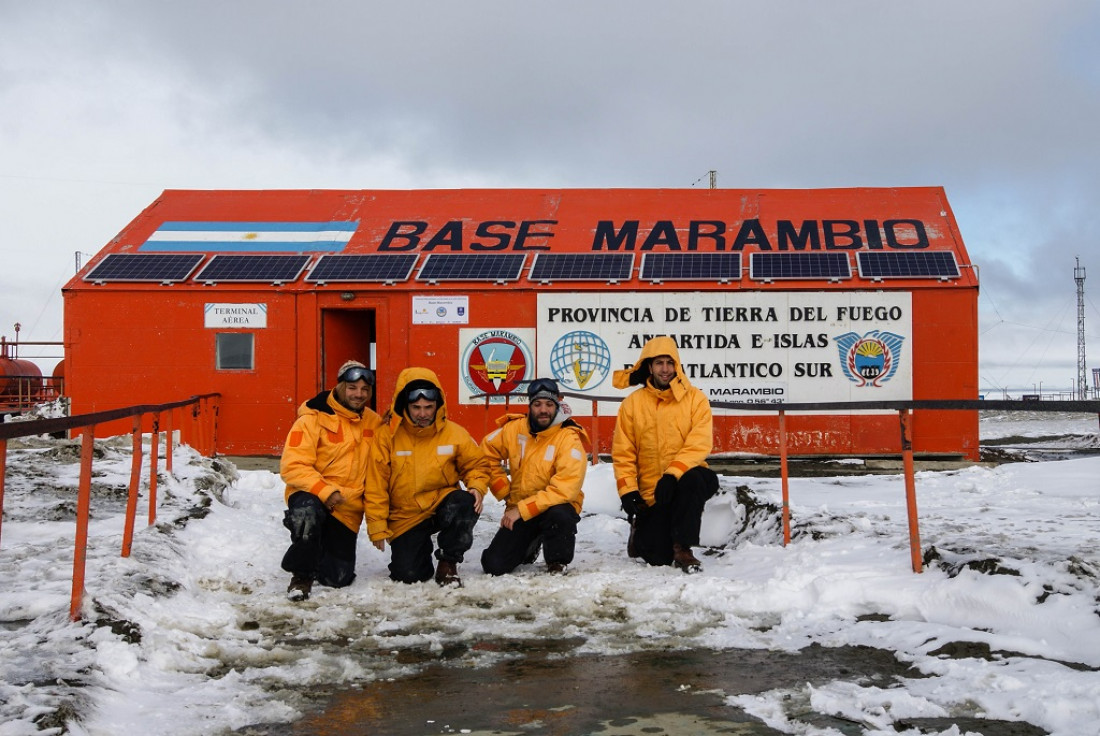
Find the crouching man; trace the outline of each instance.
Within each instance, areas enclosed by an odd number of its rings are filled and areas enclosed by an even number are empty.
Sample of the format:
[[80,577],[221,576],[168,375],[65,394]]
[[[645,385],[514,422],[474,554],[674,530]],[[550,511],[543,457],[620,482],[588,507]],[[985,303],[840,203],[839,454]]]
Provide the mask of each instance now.
[[463,427],[447,419],[445,399],[437,375],[430,369],[412,367],[399,373],[392,403],[390,422],[377,432],[366,476],[366,518],[369,537],[379,550],[384,550],[387,540],[391,546],[390,578],[403,583],[423,582],[433,577],[433,535],[438,535],[434,576],[439,585],[462,585],[456,568],[472,545],[473,528],[479,516],[488,480],[486,461],[478,445]]
[[286,594],[291,601],[308,600],[314,582],[333,587],[347,586],[354,580],[357,536],[364,517],[363,487],[370,445],[382,421],[369,407],[375,383],[375,373],[357,361],[348,361],[340,367],[336,386],[303,403],[287,438],[281,458],[280,473],[286,485],[285,496],[288,508],[284,515],[284,524],[291,532],[291,543],[282,560],[282,568],[293,575]]
[[689,382],[682,369],[677,347],[672,338],[663,335],[647,341],[634,368],[615,371],[612,384],[617,388],[639,387],[626,397],[620,405],[613,437],[612,456],[617,486],[623,508],[632,524],[628,555],[640,558],[652,565],[672,565],[687,573],[700,572],[701,564],[691,550],[699,541],[702,515],[706,501],[715,494],[719,486],[717,477],[704,461],[713,448],[713,422],[711,408],[705,394]]
[[535,561],[540,544],[549,573],[563,573],[574,557],[576,532],[583,501],[582,485],[586,474],[588,437],[585,432],[562,408],[559,390],[555,380],[543,378],[532,381],[528,387],[528,415],[507,414],[499,420],[500,428],[486,436],[480,445],[490,465],[490,490],[496,498],[505,501],[506,507],[498,531],[481,558],[484,571],[495,576],[511,572],[521,563]]

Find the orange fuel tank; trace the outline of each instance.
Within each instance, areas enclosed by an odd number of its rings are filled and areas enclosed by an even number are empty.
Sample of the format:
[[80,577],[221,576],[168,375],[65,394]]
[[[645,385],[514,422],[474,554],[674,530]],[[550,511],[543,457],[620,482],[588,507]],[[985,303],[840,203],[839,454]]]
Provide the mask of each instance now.
[[42,385],[41,372],[37,365],[29,361],[4,357],[0,357],[0,398],[9,401],[20,399],[29,399],[37,397],[42,392]]

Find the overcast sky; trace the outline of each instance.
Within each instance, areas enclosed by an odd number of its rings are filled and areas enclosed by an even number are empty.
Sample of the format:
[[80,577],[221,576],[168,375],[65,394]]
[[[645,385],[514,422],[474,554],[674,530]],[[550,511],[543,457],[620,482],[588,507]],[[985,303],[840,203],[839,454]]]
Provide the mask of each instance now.
[[77,252],[92,255],[167,188],[706,187],[708,170],[718,170],[718,185],[735,189],[943,185],[980,278],[980,386],[1069,388],[1077,373],[1075,256],[1087,270],[1085,315],[1091,367],[1100,362],[1100,275],[1100,7],[1094,0],[867,1],[552,2],[206,2],[0,2],[0,334],[30,341],[62,340],[62,285],[74,272]]

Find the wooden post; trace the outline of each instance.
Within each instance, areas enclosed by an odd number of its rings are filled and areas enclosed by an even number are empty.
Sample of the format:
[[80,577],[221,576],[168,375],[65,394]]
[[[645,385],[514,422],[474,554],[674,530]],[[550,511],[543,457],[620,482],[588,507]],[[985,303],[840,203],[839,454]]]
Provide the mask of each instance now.
[[141,425],[142,415],[138,414],[133,418],[132,439],[132,457],[131,472],[124,530],[124,535],[121,556],[127,558],[130,554],[140,486],[140,475],[142,460],[142,438]]
[[84,585],[90,508],[90,496],[91,474],[94,444],[94,425],[85,428],[82,439],[80,472],[76,518],[76,534],[74,550],[70,620],[75,621],[80,620]]
[[908,409],[900,409],[899,414],[904,467],[908,517],[909,535],[912,568],[915,573],[922,573],[923,567],[915,487],[914,463],[910,427],[910,413]]
[[781,473],[782,505],[782,518],[784,546],[788,545],[791,539],[790,520],[789,493],[788,450],[787,436],[785,422],[785,410],[778,410]]

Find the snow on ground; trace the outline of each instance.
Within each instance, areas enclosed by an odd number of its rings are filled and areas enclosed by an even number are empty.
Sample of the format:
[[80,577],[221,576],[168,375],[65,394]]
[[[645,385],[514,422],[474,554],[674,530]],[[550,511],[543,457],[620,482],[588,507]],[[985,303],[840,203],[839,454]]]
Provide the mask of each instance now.
[[[830,734],[799,719],[806,709],[865,723],[864,733],[893,733],[897,719],[965,715],[1025,721],[1058,735],[1100,734],[1100,456],[917,474],[916,482],[926,571],[918,576],[910,568],[903,477],[896,475],[790,479],[793,543],[782,546],[779,479],[725,477],[704,518],[705,572],[695,576],[639,564],[625,557],[627,525],[619,509],[610,464],[590,468],[576,559],[567,577],[545,576],[536,565],[497,579],[482,574],[476,560],[498,526],[502,505],[488,502],[458,589],[396,584],[386,579],[387,556],[361,537],[356,582],[344,590],[318,588],[306,603],[287,602],[280,559],[288,540],[282,525],[283,485],[273,472],[244,471],[177,446],[172,477],[162,472],[157,525],[147,528],[144,494],[131,557],[119,556],[130,464],[129,436],[97,442],[83,622],[68,621],[79,443],[42,438],[10,442],[0,555],[0,734],[212,734],[256,723],[294,720],[312,691],[405,676],[454,645],[507,640],[513,647],[467,646],[456,666],[482,666],[513,656],[525,641],[570,638],[578,654],[700,647],[795,651],[809,645],[863,645],[889,650],[925,675],[889,686],[843,681],[727,699],[785,733]],[[981,421],[985,438],[1064,435],[1069,445],[1096,447],[1095,417],[1030,417],[1016,423],[1011,416]],[[989,656],[944,654],[962,642]]]

